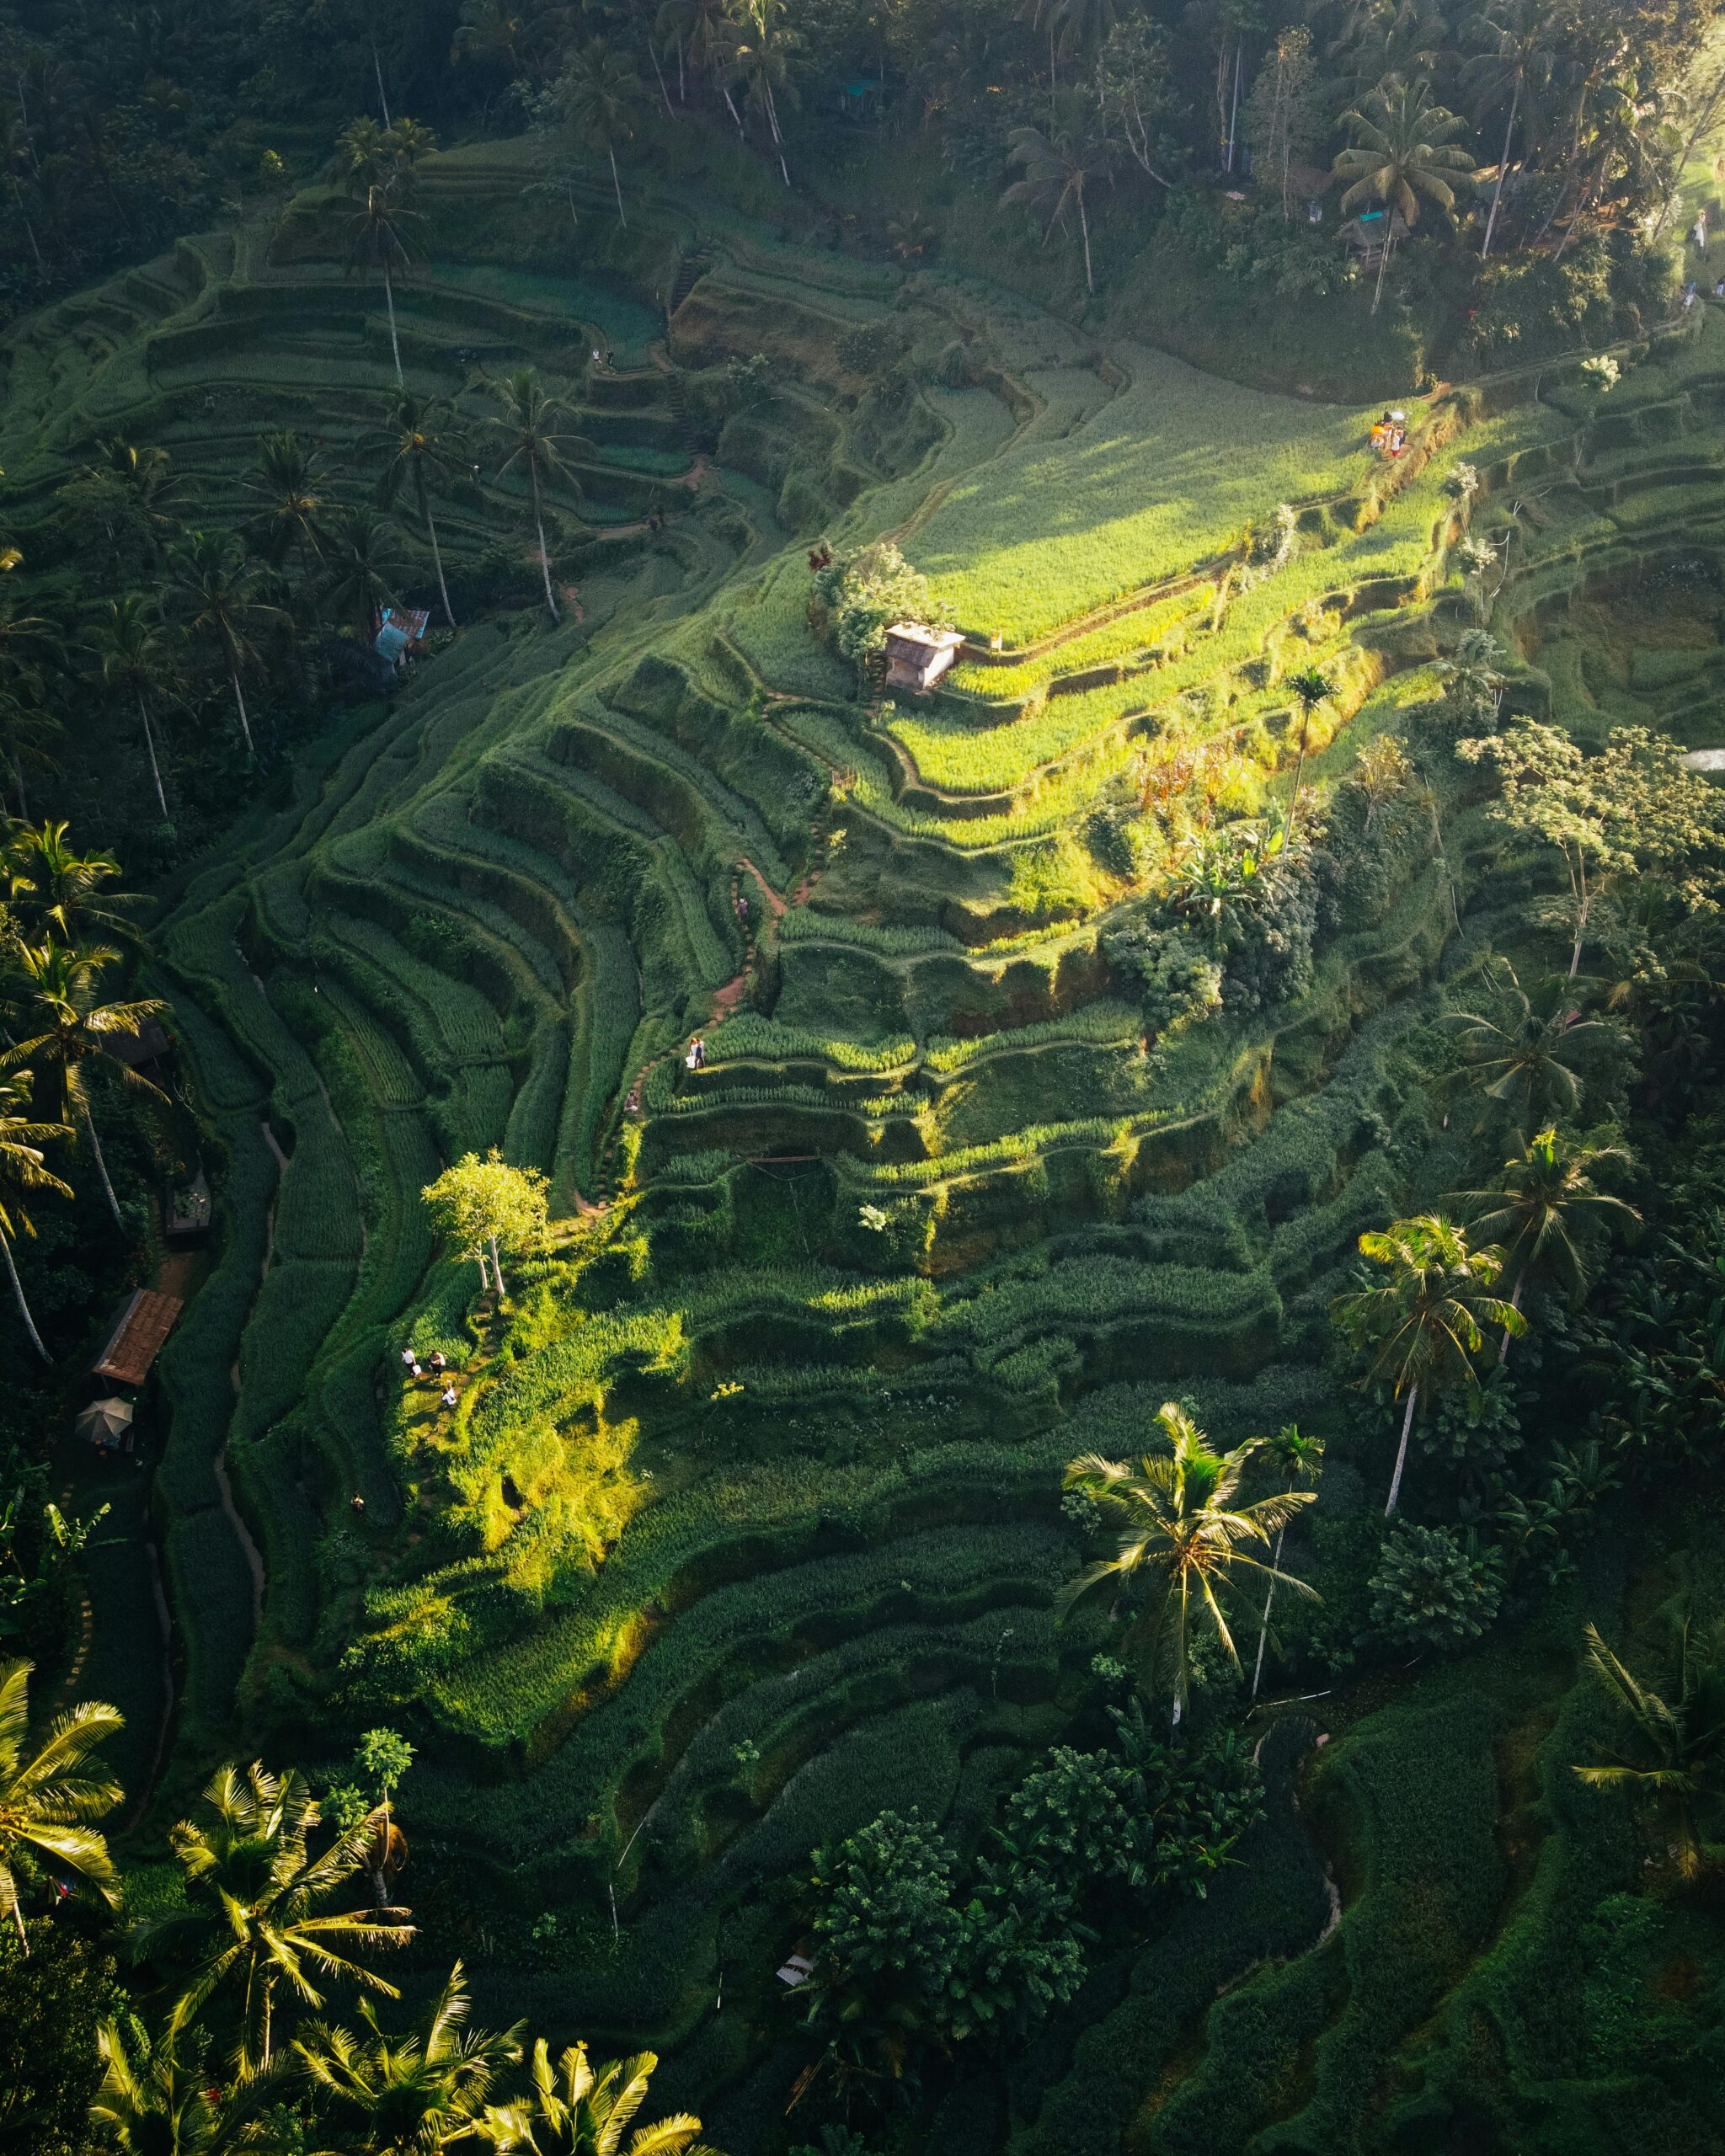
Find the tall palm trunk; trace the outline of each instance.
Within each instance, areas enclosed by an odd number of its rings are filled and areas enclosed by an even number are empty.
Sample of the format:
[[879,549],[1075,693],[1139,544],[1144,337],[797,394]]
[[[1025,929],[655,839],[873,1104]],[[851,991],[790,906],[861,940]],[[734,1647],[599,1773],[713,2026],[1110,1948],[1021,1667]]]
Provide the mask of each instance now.
[[447,591],[440,547],[430,505],[429,491],[419,458],[414,459],[414,479],[418,502],[427,531],[439,586],[441,604],[449,626],[453,628],[456,625]]
[[627,221],[621,189],[620,182],[613,147],[607,144],[607,153],[613,178],[614,189],[617,207],[620,224],[627,230]]
[[171,822],[158,759],[153,734],[144,696],[140,690],[136,694],[136,700],[144,733],[150,766],[161,811],[162,819],[164,825]]
[[393,126],[381,67],[381,61],[374,35],[371,40],[371,55],[374,63],[374,73],[382,118],[386,128]]
[[255,757],[255,748],[251,733],[238,671],[230,658],[230,679],[236,702],[237,712],[248,756]]
[[6,1267],[19,1312],[33,1347],[44,1363],[52,1360],[41,1340],[26,1300],[16,1265],[9,1236],[0,1231],[0,1252],[3,1252]]
[[116,1226],[124,1230],[124,1224],[109,1174],[89,1105],[88,1100],[81,1103],[82,1115],[100,1179]]
[[404,379],[399,349],[396,318],[393,297],[393,285],[389,266],[387,257],[382,264],[394,366],[399,387],[404,389]]
[[1307,751],[1310,712],[1303,709],[1296,762],[1290,805],[1287,836],[1290,844],[1295,834],[1304,764]]
[[1285,1530],[1284,1527],[1278,1531],[1272,1559],[1272,1574],[1263,1608],[1250,1696],[1255,1700],[1258,1694],[1265,1656],[1268,1622],[1277,1582],[1276,1574],[1279,1572]]
[[1386,1518],[1392,1515],[1397,1504],[1419,1389],[1417,1383],[1409,1390],[1391,1486],[1385,1510]]
[[1077,205],[1080,216],[1086,271],[1087,291],[1093,296],[1094,291],[1091,251],[1087,227],[1087,219],[1084,200],[1081,178],[1076,193]]
[[1393,228],[1394,206],[1391,205],[1386,209],[1386,227],[1385,244],[1381,254],[1379,272],[1375,288],[1374,298],[1370,312],[1375,316],[1379,307],[1389,259],[1393,244]]
[[491,1261],[498,1298],[500,1304],[504,1293],[504,1282],[495,1234],[492,1233],[489,1237]]
[[1231,174],[1234,169],[1243,52],[1243,39],[1236,39],[1231,104],[1228,131],[1226,168]]
[[[1521,1296],[1525,1284],[1525,1266],[1510,1295],[1510,1307],[1519,1311]],[[1500,1367],[1506,1362],[1511,1339],[1510,1330],[1506,1326],[1503,1334],[1498,1358]]]
[[1511,140],[1519,109],[1521,79],[1518,73],[1508,125],[1506,128],[1498,172],[1482,248],[1482,260],[1488,256],[1506,174]]
[[1567,977],[1571,981],[1577,978],[1590,910],[1590,896],[1586,882],[1584,858],[1578,850],[1575,866],[1572,872],[1572,887],[1578,902],[1576,926]]
[[559,619],[549,572],[549,563],[544,531],[539,481],[537,463],[529,461],[529,471],[544,591],[548,609],[554,622]]

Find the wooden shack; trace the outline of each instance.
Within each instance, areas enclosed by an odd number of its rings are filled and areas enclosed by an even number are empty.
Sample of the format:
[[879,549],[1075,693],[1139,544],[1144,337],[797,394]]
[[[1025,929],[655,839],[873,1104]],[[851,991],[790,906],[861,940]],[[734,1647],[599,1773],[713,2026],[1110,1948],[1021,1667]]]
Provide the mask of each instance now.
[[180,1299],[153,1290],[136,1290],[124,1307],[101,1353],[93,1367],[93,1374],[112,1383],[134,1388],[142,1386],[156,1358],[184,1306]]
[[886,691],[905,690],[918,695],[927,694],[955,663],[963,638],[958,631],[932,628],[918,623],[902,622],[889,627],[886,638]]

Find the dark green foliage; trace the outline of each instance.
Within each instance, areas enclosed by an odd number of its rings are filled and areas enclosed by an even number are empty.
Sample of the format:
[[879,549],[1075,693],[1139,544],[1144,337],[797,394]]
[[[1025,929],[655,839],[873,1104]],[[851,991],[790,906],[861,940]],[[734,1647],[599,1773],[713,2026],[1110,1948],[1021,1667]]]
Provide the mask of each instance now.
[[87,2110],[102,2074],[97,2052],[97,2029],[125,2004],[115,1961],[63,1917],[29,1920],[27,1954],[9,1923],[0,1930],[0,2148],[10,2156],[86,2156],[94,2145]]
[[1371,1579],[1373,1627],[1387,1642],[1452,1648],[1480,1636],[1496,1617],[1502,1599],[1503,1554],[1495,1549],[1482,1551],[1457,1529],[1397,1522],[1385,1537],[1377,1568]]

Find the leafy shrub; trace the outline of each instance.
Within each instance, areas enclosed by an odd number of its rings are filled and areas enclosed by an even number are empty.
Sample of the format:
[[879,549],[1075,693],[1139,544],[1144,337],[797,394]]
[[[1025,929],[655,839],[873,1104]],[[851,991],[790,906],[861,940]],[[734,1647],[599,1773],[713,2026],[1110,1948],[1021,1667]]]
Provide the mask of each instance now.
[[1496,1616],[1502,1598],[1503,1559],[1500,1550],[1478,1551],[1458,1529],[1400,1522],[1385,1537],[1379,1565],[1370,1581],[1373,1625],[1389,1641],[1449,1648],[1480,1636]]
[[935,597],[926,577],[907,563],[894,541],[884,540],[852,552],[833,556],[814,574],[814,591],[827,611],[834,643],[840,653],[859,665],[872,654],[884,650],[887,628],[896,622],[910,620],[932,626],[950,626],[951,611]]

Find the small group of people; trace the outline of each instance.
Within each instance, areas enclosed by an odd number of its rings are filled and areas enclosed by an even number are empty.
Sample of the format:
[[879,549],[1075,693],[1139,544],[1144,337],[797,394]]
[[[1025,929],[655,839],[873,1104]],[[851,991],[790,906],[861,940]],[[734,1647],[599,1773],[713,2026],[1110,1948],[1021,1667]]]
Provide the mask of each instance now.
[[692,1073],[704,1069],[706,1059],[704,1038],[698,1036],[692,1039],[686,1054],[686,1068]]
[[441,1381],[441,1403],[445,1409],[451,1409],[457,1405],[457,1393],[455,1378],[441,1350],[433,1350],[423,1369],[414,1348],[409,1345],[401,1350],[401,1359],[409,1382],[416,1383],[429,1375],[434,1383]]
[[1371,447],[1377,453],[1390,457],[1399,457],[1405,449],[1407,439],[1406,414],[1402,410],[1386,408],[1381,418],[1372,427],[1370,436]]

